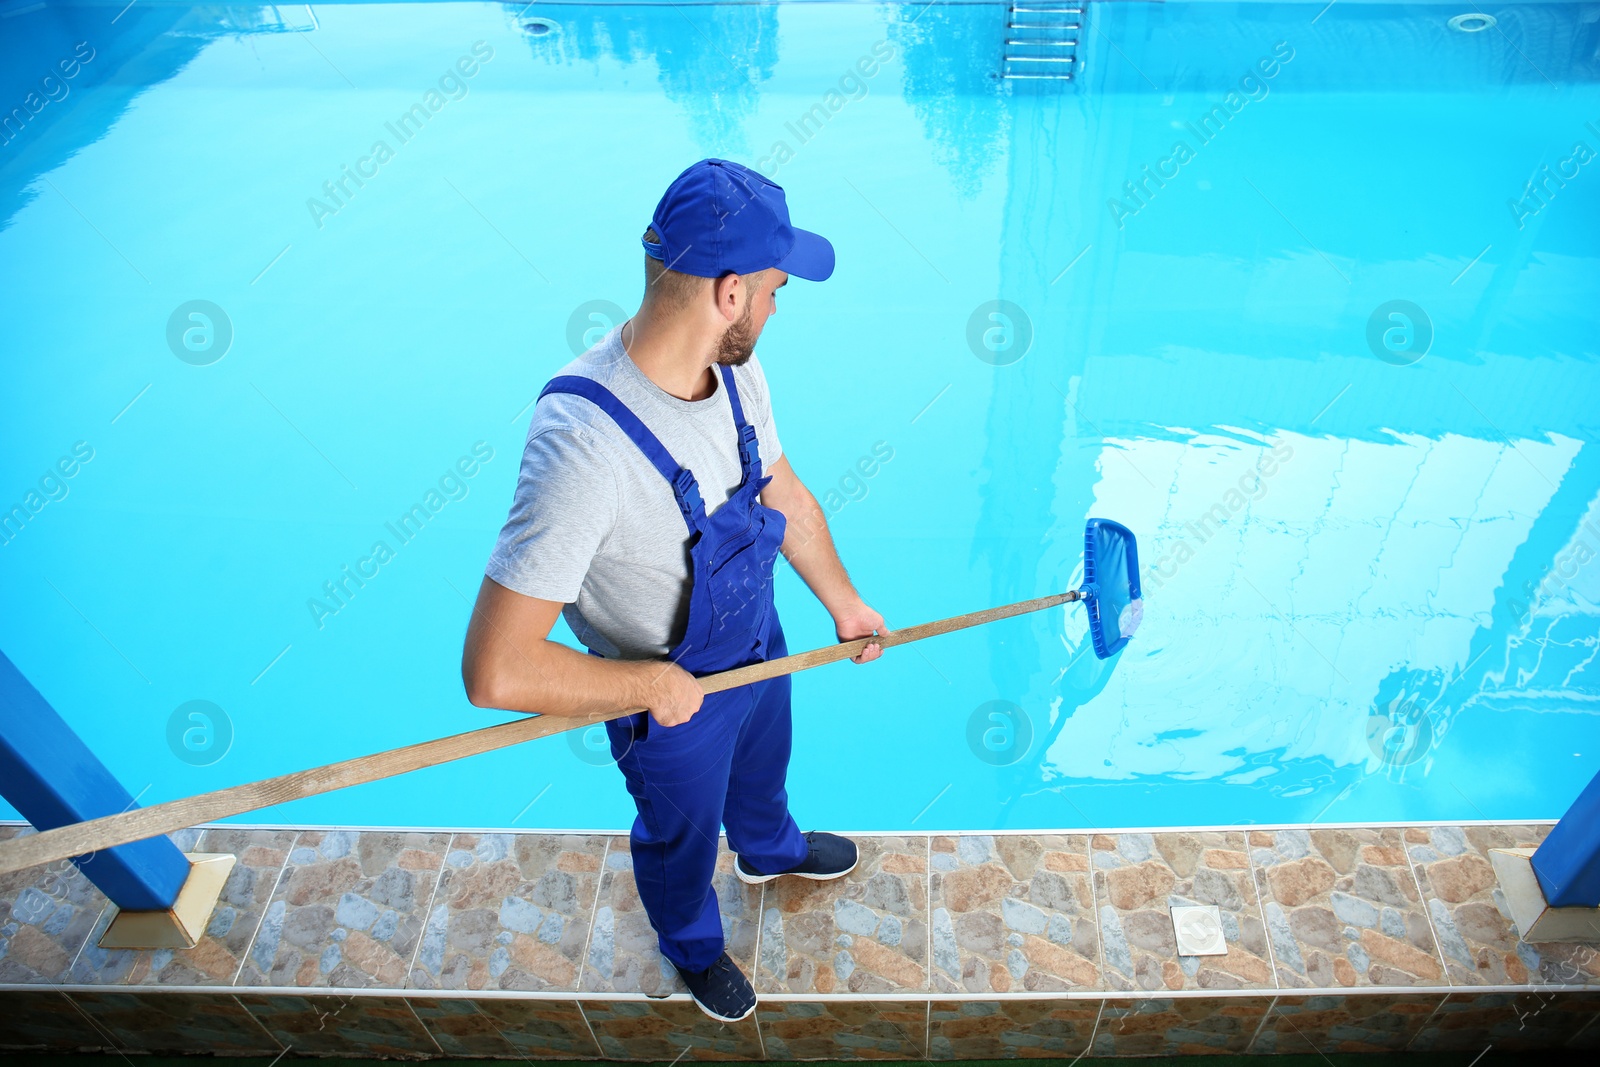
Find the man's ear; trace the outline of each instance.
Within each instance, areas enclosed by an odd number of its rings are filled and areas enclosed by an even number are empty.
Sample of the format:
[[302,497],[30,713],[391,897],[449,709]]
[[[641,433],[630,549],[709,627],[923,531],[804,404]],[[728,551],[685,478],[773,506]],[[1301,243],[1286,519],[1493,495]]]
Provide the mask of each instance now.
[[743,282],[737,273],[728,273],[715,280],[712,288],[718,312],[730,323],[738,320],[739,300],[741,295],[739,291]]

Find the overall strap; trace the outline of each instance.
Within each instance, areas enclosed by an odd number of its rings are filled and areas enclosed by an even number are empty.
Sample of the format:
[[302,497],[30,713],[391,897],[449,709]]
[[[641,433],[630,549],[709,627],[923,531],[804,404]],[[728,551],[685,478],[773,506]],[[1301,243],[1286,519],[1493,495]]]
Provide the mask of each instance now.
[[698,531],[704,524],[706,517],[697,484],[691,472],[677,463],[649,428],[606,387],[591,378],[573,375],[564,375],[553,378],[540,393],[540,398],[551,393],[564,392],[584,397],[606,412],[629,437],[672,487],[676,500],[691,533]]
[[720,370],[727,389],[734,421],[739,440],[739,447],[742,469],[748,477],[757,478],[761,475],[761,464],[756,429],[745,421],[732,368],[726,365],[721,365]]

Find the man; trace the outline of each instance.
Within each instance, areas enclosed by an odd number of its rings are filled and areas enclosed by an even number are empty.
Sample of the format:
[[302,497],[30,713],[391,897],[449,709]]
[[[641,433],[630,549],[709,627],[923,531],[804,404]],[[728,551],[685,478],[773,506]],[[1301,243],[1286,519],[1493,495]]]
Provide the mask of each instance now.
[[[819,235],[791,227],[783,189],[745,167],[710,158],[684,170],[662,197],[644,237],[646,290],[638,312],[550,381],[536,403],[511,513],[490,559],[467,634],[462,673],[470,700],[480,706],[564,716],[648,708],[606,724],[612,751],[638,810],[629,839],[638,891],[661,947],[702,1009],[718,1020],[739,1021],[755,1010],[754,990],[724,949],[713,878],[719,828],[725,825],[739,878],[755,884],[786,874],[815,879],[840,878],[858,862],[855,843],[834,834],[800,832],[788,810],[785,780],[791,745],[789,676],[706,695],[696,677],[788,654],[772,594],[773,563],[780,550],[830,612],[840,641],[888,633],[881,615],[866,605],[846,576],[819,505],[780,454],[765,378],[752,350],[789,276],[825,281],[835,265],[833,247]],[[547,640],[557,614],[562,612],[589,656]],[[882,654],[873,641],[854,660],[867,663]]]

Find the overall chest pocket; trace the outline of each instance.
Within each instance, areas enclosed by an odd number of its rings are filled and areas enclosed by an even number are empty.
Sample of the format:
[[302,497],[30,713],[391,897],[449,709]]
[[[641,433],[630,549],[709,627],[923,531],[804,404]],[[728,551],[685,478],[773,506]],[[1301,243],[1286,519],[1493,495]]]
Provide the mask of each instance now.
[[786,529],[786,519],[782,512],[754,503],[748,511],[745,524],[727,541],[717,546],[707,572],[708,600],[713,613],[710,637],[714,642],[742,632],[752,634],[764,621],[767,607],[771,600],[774,565]]

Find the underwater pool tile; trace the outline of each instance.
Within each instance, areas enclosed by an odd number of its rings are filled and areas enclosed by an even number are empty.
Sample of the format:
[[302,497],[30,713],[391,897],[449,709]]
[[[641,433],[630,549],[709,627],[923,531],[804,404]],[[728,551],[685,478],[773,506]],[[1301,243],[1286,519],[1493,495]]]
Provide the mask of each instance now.
[[1253,1054],[1299,1055],[1402,1051],[1414,1040],[1447,995],[1443,990],[1431,993],[1395,994],[1369,992],[1311,996],[1280,996],[1275,1000],[1249,1051]]
[[414,1013],[447,1056],[512,1058],[520,1056],[565,1059],[598,1058],[599,1048],[575,1001],[538,999],[408,998]]
[[[0,984],[53,983],[66,981],[71,966],[108,907],[105,896],[67,859],[46,865],[0,875]],[[0,841],[35,833],[30,826],[0,826]]]
[[928,839],[924,837],[864,836],[856,838],[860,855],[856,868],[844,877],[827,881],[783,877],[768,883],[761,914],[759,960],[753,983],[759,993],[866,993],[919,992],[927,989],[929,952]]
[[1420,839],[1407,843],[1452,985],[1600,985],[1600,952],[1581,945],[1523,943],[1507,912],[1488,854],[1494,848],[1538,847],[1551,827],[1536,825],[1499,825],[1495,826],[1436,826],[1412,832]]
[[1249,1047],[1271,1003],[1270,995],[1238,997],[1155,998],[1135,1000],[1111,999],[1104,1002],[1093,1040],[1094,1056],[1178,1056],[1244,1052]]
[[1087,835],[962,835],[931,838],[932,984],[935,992],[1052,992],[1104,988]]
[[638,1001],[580,1001],[580,1006],[599,1043],[605,1058],[655,1061],[700,1060],[760,1060],[762,1056],[755,1015],[736,1023],[723,1023],[709,1017],[685,994],[669,999]]
[[404,998],[372,995],[355,996],[333,992],[303,995],[259,994],[240,990],[235,997],[281,1045],[300,1055],[325,1055],[417,1058],[421,1056],[438,1057],[440,1050]]
[[[643,993],[652,997],[687,991],[674,967],[660,955],[659,943],[637,893],[628,837],[612,837],[605,855],[591,933],[581,973],[581,989],[586,992],[615,993]],[[734,873],[734,858],[723,839],[713,879],[727,951],[747,976],[753,976],[762,887],[745,885]]]
[[[1246,852],[1246,834],[1242,831],[1183,831],[1148,834],[1095,835],[1090,844],[1106,988],[1119,991],[1274,988],[1268,943]],[[1170,906],[1208,904],[1219,907],[1228,952],[1224,955],[1179,957]]]
[[928,1004],[922,1002],[854,1001],[762,1002],[756,1012],[767,1060],[927,1059]]
[[453,838],[410,976],[412,989],[491,989],[545,991],[576,991],[609,836],[597,835],[507,834],[458,834]]
[[960,1060],[1075,1057],[1087,1051],[1102,1007],[1099,1000],[1046,1000],[934,1001],[930,1006],[930,1058],[938,1060]]
[[403,988],[422,936],[451,834],[384,831],[307,830],[300,835],[275,890],[236,984],[242,986],[383,988]]
[[274,1056],[284,1047],[229,993],[206,994],[112,991],[72,993],[73,1000],[112,1038],[120,1051],[155,1053],[203,1050],[221,1054]]
[[1439,949],[1405,851],[1404,831],[1397,828],[1253,831],[1252,859],[1270,935],[1279,983],[1284,988],[1329,988],[1369,986],[1431,986],[1447,984]]

